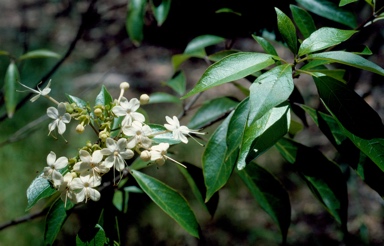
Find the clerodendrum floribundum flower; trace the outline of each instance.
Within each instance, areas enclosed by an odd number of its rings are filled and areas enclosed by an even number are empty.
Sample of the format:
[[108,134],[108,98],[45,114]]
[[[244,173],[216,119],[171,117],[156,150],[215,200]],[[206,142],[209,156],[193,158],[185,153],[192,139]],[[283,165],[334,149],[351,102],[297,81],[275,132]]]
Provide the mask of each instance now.
[[104,165],[109,168],[110,168],[114,166],[116,170],[121,171],[125,168],[125,159],[129,159],[133,157],[135,152],[131,151],[133,150],[127,149],[127,140],[124,138],[120,138],[117,142],[113,139],[111,138],[107,138],[106,140],[106,144],[107,148],[102,149],[101,152],[103,155],[108,156],[104,161]]
[[103,155],[100,150],[97,150],[93,152],[91,157],[89,152],[85,150],[80,150],[79,153],[80,159],[81,161],[76,163],[73,167],[73,171],[77,172],[81,174],[89,174],[95,176],[100,179],[100,173],[106,173],[110,170],[105,165],[103,161],[102,163]]
[[173,119],[168,116],[166,116],[166,121],[170,124],[164,124],[165,128],[170,131],[172,131],[174,139],[179,140],[184,143],[188,143],[188,140],[186,136],[184,135],[187,135],[191,137],[190,133],[195,134],[199,134],[203,135],[206,134],[198,131],[199,130],[194,130],[190,129],[186,126],[180,126],[180,124],[178,118],[175,116],[173,116]]
[[55,187],[56,186],[62,181],[61,180],[62,175],[58,170],[65,168],[68,164],[68,158],[66,157],[61,157],[56,160],[56,154],[52,151],[48,154],[47,159],[47,164],[48,166],[44,168],[43,173],[43,177],[47,178],[47,179],[51,180]]
[[88,199],[90,199],[94,201],[98,201],[99,200],[101,195],[100,194],[97,190],[92,187],[98,187],[101,183],[101,180],[95,177],[90,175],[85,175],[87,176],[81,176],[72,180],[70,186],[75,192],[75,198],[77,203],[84,201],[84,199],[86,203]]
[[38,91],[25,85],[21,83],[20,84],[20,85],[29,90],[38,95],[33,96],[30,100],[32,102],[36,101],[40,96],[45,96],[49,94],[51,90],[50,85],[51,85],[51,81],[49,81],[46,87],[42,90],[37,86]]
[[70,114],[66,112],[66,108],[64,103],[59,103],[57,109],[53,107],[49,107],[47,110],[47,114],[49,118],[53,119],[54,121],[50,123],[48,127],[49,128],[49,132],[48,136],[57,126],[58,130],[58,133],[61,135],[65,132],[66,128],[65,124],[70,122],[71,118]]
[[112,108],[113,113],[117,116],[125,116],[122,122],[122,126],[129,126],[131,125],[133,121],[138,121],[143,123],[145,120],[145,118],[143,114],[136,112],[136,111],[140,106],[140,101],[136,98],[132,98],[128,103],[128,101],[125,97],[121,98],[120,105],[116,106]]
[[56,187],[61,193],[61,198],[65,205],[66,206],[68,198],[75,203],[76,203],[75,198],[73,191],[71,187],[71,182],[76,174],[77,173],[72,172],[68,172],[68,173],[61,177],[60,182],[58,182],[58,186]]
[[143,125],[142,123],[137,121],[133,121],[131,126],[126,126],[122,128],[123,132],[126,136],[132,137],[132,138],[128,140],[127,147],[127,148],[131,149],[136,148],[134,147],[138,144],[142,145],[139,147],[148,148],[151,146],[152,142],[147,136],[149,136],[152,132],[151,128],[147,125]]

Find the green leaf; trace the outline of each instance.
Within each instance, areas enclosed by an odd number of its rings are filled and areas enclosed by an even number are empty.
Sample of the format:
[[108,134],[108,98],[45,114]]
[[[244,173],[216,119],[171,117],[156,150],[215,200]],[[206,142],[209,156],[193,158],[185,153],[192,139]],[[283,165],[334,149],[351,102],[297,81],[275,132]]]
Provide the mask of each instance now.
[[[152,134],[156,135],[151,139],[155,142],[153,143],[168,143],[171,145],[180,143],[180,141],[173,138],[173,136],[172,132],[167,131],[167,130],[163,125],[155,124],[148,124],[148,126],[152,129]],[[158,133],[163,132],[165,133],[160,134]]]
[[82,227],[79,233],[76,237],[76,246],[91,246],[89,245],[96,246],[102,246],[106,245],[107,241],[106,233],[105,232],[103,228],[98,224],[96,224],[94,228],[87,227]]
[[205,183],[207,189],[205,201],[209,201],[214,194],[226,184],[233,170],[234,165],[236,160],[236,155],[234,154],[225,159],[227,149],[226,140],[228,128],[228,125],[233,114],[232,112],[220,125],[215,131],[210,138],[206,146],[202,159],[202,164],[203,172]]
[[175,54],[177,55],[173,55],[171,59],[174,70],[178,70],[181,64],[185,61],[192,57],[195,57],[189,54]]
[[331,63],[331,61],[327,60],[312,60],[310,61],[299,69],[300,70],[310,71],[310,69],[321,67],[326,67],[324,66],[323,65]]
[[236,107],[238,102],[230,98],[226,97],[220,97],[204,102],[203,104],[188,123],[188,127],[192,129],[198,129],[209,125],[214,122],[223,117]]
[[313,19],[309,13],[305,10],[299,7],[294,5],[290,5],[290,8],[292,13],[293,19],[304,38],[308,38],[315,30],[316,32],[316,27]]
[[346,83],[345,78],[344,80],[345,70],[343,69],[331,69],[333,70],[327,69],[324,65],[324,67],[316,69],[305,70],[310,73],[311,73],[312,76],[318,77],[327,76],[335,79],[341,82]]
[[38,58],[54,58],[59,59],[61,56],[58,54],[52,51],[48,50],[40,49],[41,50],[36,50],[28,52],[21,56],[19,58],[20,62],[22,60]]
[[166,85],[173,89],[174,91],[180,95],[180,96],[184,94],[186,90],[186,77],[184,73],[185,72],[179,71],[174,74],[174,75],[170,80],[166,82]]
[[[44,240],[44,244],[47,245],[52,245],[54,242],[64,223],[70,214],[71,212],[70,208],[72,207],[67,208],[64,206],[64,202],[59,198],[53,204],[49,210],[46,219],[45,227]],[[73,206],[72,202],[70,206]]]
[[167,93],[161,92],[155,92],[156,93],[152,93],[150,96],[149,104],[160,103],[177,103],[177,104],[181,103],[180,99],[178,97],[171,95]]
[[186,200],[176,191],[170,187],[156,179],[152,177],[140,172],[135,170],[131,170],[131,173],[143,191],[165,212],[171,217],[183,228],[189,233],[193,236],[199,238],[199,233],[200,229],[197,221],[194,214]]
[[331,47],[341,43],[349,39],[353,34],[358,32],[353,30],[343,30],[335,28],[323,27],[312,33],[308,38],[304,40],[300,46],[298,55],[301,56]]
[[203,58],[207,55],[205,49],[205,48],[209,46],[218,44],[225,41],[225,39],[221,37],[213,35],[202,35],[197,37],[190,41],[184,51],[184,54],[187,54]]
[[171,5],[171,0],[162,0],[160,4],[157,7],[153,2],[153,0],[151,0],[151,3],[152,11],[154,15],[157,22],[158,26],[160,26],[164,23],[168,16]]
[[264,38],[259,36],[253,35],[252,36],[263,49],[265,52],[274,56],[278,56],[278,54],[272,44],[269,42]]
[[351,3],[359,1],[357,0],[340,0],[339,5],[339,7],[344,6]]
[[239,12],[237,12],[232,9],[228,8],[223,8],[216,10],[215,13],[231,13],[239,16],[243,15]]
[[40,176],[33,180],[33,181],[27,190],[27,198],[28,202],[27,206],[26,211],[33,207],[39,200],[48,197],[57,192],[57,190],[53,188],[48,180]]
[[331,20],[345,25],[352,28],[356,28],[357,27],[357,23],[355,15],[351,12],[347,10],[341,8],[336,4],[335,3],[328,0],[296,0],[300,5],[309,11],[310,11],[318,15]]
[[220,60],[229,55],[234,54],[240,52],[237,50],[222,50],[220,51],[215,53],[208,56],[208,59],[211,61],[216,62]]
[[273,59],[280,59],[278,58],[267,54],[251,52],[240,52],[224,57],[223,59],[212,65],[206,70],[197,84],[192,90],[182,97],[182,100],[190,96],[216,86],[229,82],[243,78],[248,75],[252,74],[273,64],[276,61]]
[[294,88],[293,80],[292,75],[292,64],[285,64],[276,67],[263,74],[257,78],[250,88],[250,111],[249,115],[248,124],[250,124],[264,115],[268,111],[274,107],[287,100],[292,92]]
[[343,230],[346,230],[348,203],[348,197],[345,179],[339,167],[331,161],[326,158],[321,152],[313,148],[307,147],[292,140],[283,138],[275,145],[281,154],[289,163],[293,164],[294,169],[297,171],[306,182],[311,191],[318,200],[324,205],[327,210],[342,226]]
[[241,171],[237,172],[243,181],[247,186],[259,204],[271,217],[275,223],[279,226],[282,236],[283,245],[285,244],[290,223],[291,219],[291,207],[288,193],[283,186],[280,181],[277,180],[275,176],[257,164],[252,163]]
[[293,23],[290,18],[279,9],[275,7],[275,9],[277,16],[277,21],[278,29],[283,39],[286,43],[289,49],[295,54],[297,54],[297,42],[296,29]]
[[330,52],[325,52],[321,53],[308,55],[308,59],[321,60],[327,60],[330,62],[334,62],[344,64],[346,65],[355,67],[375,73],[379,74],[383,76],[384,76],[384,69],[372,62],[358,55],[349,52],[339,51],[328,51]]
[[5,77],[4,94],[5,104],[8,117],[8,118],[12,118],[14,114],[16,107],[17,103],[16,92],[16,84],[20,81],[20,77],[18,69],[15,63],[11,62],[8,67],[6,71]]
[[112,97],[103,84],[101,90],[97,96],[95,101],[95,105],[100,105],[104,106],[109,105],[112,101],[113,103],[113,99]]
[[267,150],[271,147],[281,138],[288,132],[290,120],[289,105],[283,104],[278,107],[273,108],[262,116],[262,117],[255,121],[246,128],[244,133],[239,155],[237,162],[237,169],[242,170],[249,163]]
[[143,39],[144,17],[145,13],[145,9],[147,1],[145,0],[132,0],[128,2],[128,10],[126,20],[126,29],[129,37],[134,45],[139,46],[141,43]]
[[77,97],[70,95],[66,94],[66,96],[69,102],[71,103],[75,103],[78,107],[85,108],[87,107],[87,103],[83,100]]

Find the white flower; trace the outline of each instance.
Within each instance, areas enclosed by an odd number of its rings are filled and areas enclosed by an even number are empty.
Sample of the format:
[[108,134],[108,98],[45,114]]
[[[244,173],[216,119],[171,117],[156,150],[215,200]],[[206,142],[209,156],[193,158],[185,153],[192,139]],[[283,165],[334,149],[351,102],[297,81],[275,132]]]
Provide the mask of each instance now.
[[40,96],[45,96],[49,94],[51,90],[50,85],[51,85],[51,81],[49,81],[46,87],[42,90],[37,86],[37,88],[38,90],[33,89],[21,83],[19,84],[21,85],[25,88],[33,92],[34,93],[38,94],[34,96],[29,100],[32,102],[36,101]]
[[203,135],[206,134],[198,131],[199,130],[194,130],[190,129],[186,126],[180,126],[180,124],[178,118],[175,116],[174,115],[172,120],[170,117],[166,116],[166,121],[170,124],[164,124],[165,128],[173,133],[173,137],[175,140],[179,140],[184,143],[188,143],[188,140],[186,136],[184,135],[187,135],[191,137],[190,133],[195,134],[199,134]]
[[55,186],[61,193],[61,198],[64,202],[65,207],[66,206],[68,197],[71,201],[75,202],[75,196],[73,191],[70,185],[71,185],[71,182],[76,174],[72,172],[73,173],[69,172],[67,173],[61,177],[60,181],[57,186]]
[[131,126],[126,126],[122,128],[123,132],[126,136],[132,137],[128,142],[127,144],[127,148],[131,149],[135,148],[136,145],[140,143],[141,147],[148,148],[150,147],[152,142],[147,136],[151,134],[152,132],[151,128],[147,125],[143,125],[142,123],[137,121],[133,121]]
[[99,186],[101,183],[100,179],[94,178],[96,177],[89,175],[85,175],[87,176],[81,176],[72,180],[70,184],[70,188],[75,191],[75,199],[77,203],[84,201],[87,202],[89,198],[90,199],[94,201],[98,201],[100,198],[100,192],[93,188]]
[[131,151],[133,150],[127,149],[127,142],[125,138],[120,138],[117,142],[111,138],[107,138],[106,140],[106,144],[107,148],[102,149],[101,152],[104,155],[109,156],[104,160],[104,165],[110,169],[113,165],[114,166],[116,170],[121,171],[125,168],[125,159],[129,159],[133,157],[135,152]]
[[62,176],[60,172],[58,170],[65,168],[68,164],[68,160],[67,157],[61,157],[56,160],[56,154],[52,151],[48,154],[47,159],[47,164],[48,166],[44,168],[43,173],[43,177],[49,179],[53,182],[54,186],[57,186],[60,181]]
[[135,121],[144,122],[145,118],[143,114],[136,112],[136,111],[140,106],[140,102],[137,98],[133,98],[129,101],[129,103],[127,99],[123,97],[120,102],[120,105],[116,106],[112,108],[113,113],[117,116],[125,116],[125,117],[122,122],[122,126],[130,126],[134,120]]
[[[153,161],[160,166],[161,166],[165,163],[166,159],[168,159],[185,168],[186,168],[186,166],[179,162],[173,159],[166,155],[167,153],[167,151],[170,145],[167,143],[159,143],[161,144],[157,145],[151,147],[149,152],[150,160]],[[148,157],[148,153],[146,152],[144,155],[144,157]]]
[[100,178],[100,173],[107,173],[110,169],[103,164],[105,163],[102,163],[103,155],[100,150],[97,150],[93,152],[91,157],[89,152],[85,150],[80,150],[79,153],[80,159],[81,161],[76,163],[73,167],[73,171],[80,173],[80,174],[85,173],[90,173],[95,176]]
[[54,121],[50,123],[48,127],[49,129],[49,135],[54,129],[58,128],[58,132],[61,136],[65,131],[66,127],[65,123],[69,123],[71,119],[70,113],[66,113],[66,108],[64,103],[59,103],[58,108],[50,107],[47,109],[47,113],[48,117],[49,117],[54,120]]

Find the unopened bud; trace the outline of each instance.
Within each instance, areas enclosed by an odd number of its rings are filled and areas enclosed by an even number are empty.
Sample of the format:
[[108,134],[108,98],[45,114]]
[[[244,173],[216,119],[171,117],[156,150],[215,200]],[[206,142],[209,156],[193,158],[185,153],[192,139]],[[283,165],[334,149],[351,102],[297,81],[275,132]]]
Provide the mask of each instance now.
[[156,159],[155,161],[157,165],[162,166],[164,165],[165,161],[165,159],[163,158],[158,158],[160,159]]
[[97,107],[94,111],[94,115],[97,117],[100,117],[102,114],[102,109],[98,108]]
[[149,151],[145,150],[141,152],[140,157],[143,161],[149,161],[151,157],[151,155]]
[[128,82],[122,82],[120,85],[120,89],[127,90],[130,86]]
[[140,104],[143,105],[148,104],[150,99],[150,97],[146,94],[142,94],[140,97]]
[[76,132],[81,133],[84,131],[84,127],[83,124],[78,124],[76,128]]
[[99,134],[99,138],[104,141],[109,137],[109,134],[107,132],[101,131]]

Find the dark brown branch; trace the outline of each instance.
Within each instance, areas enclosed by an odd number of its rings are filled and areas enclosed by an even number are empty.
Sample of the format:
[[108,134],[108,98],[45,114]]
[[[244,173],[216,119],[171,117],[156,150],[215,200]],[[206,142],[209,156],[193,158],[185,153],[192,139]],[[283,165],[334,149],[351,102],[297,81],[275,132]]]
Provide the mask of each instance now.
[[8,227],[20,224],[34,219],[42,216],[46,213],[48,209],[42,209],[42,210],[32,214],[28,214],[13,220],[7,222],[0,225],[0,231],[7,228]]

